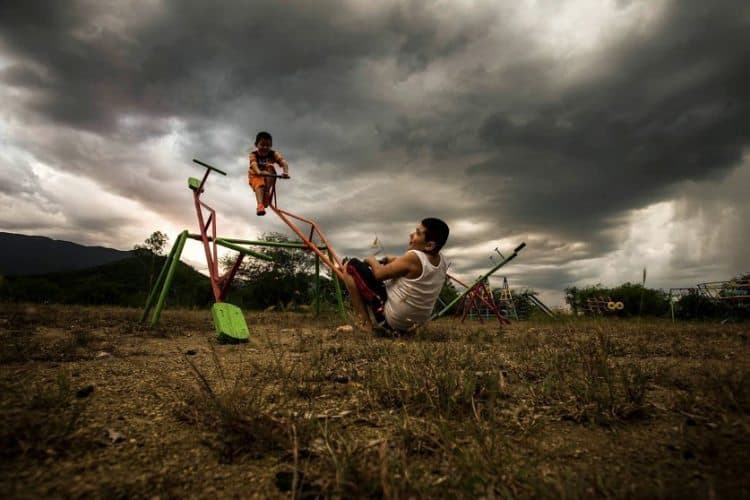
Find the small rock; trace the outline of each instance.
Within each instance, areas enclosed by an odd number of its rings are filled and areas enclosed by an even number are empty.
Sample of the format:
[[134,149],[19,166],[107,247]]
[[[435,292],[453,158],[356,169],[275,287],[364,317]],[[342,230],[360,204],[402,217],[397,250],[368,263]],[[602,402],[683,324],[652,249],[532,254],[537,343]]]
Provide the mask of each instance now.
[[99,351],[96,355],[95,357],[98,358],[104,358],[113,356],[108,352],[104,351]]
[[89,385],[79,389],[76,393],[76,397],[79,398],[85,398],[89,396],[94,390],[94,385]]
[[126,439],[125,435],[119,432],[112,429],[107,429],[107,436],[111,443],[114,444],[121,442],[122,442]]
[[354,328],[350,325],[342,325],[338,327],[335,329],[336,333],[352,333]]

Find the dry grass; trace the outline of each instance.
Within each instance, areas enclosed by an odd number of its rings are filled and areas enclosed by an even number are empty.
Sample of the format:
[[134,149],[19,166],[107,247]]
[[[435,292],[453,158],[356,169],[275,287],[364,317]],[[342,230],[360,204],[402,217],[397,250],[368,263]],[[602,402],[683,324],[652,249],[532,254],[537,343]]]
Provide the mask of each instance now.
[[[0,318],[2,406],[4,458],[2,486],[13,494],[58,492],[66,496],[213,496],[372,497],[485,497],[697,496],[741,497],[750,495],[745,465],[750,457],[750,395],[748,334],[745,325],[604,320],[517,323],[508,327],[439,321],[410,337],[394,339],[335,333],[337,318],[285,313],[247,313],[252,339],[249,344],[226,346],[215,343],[208,311],[167,311],[161,328],[152,330],[137,325],[138,311],[115,309],[6,307]],[[48,428],[40,425],[46,416],[39,408],[55,408]],[[105,437],[112,428],[126,436],[121,443]],[[97,387],[91,395],[75,397],[88,383]]]

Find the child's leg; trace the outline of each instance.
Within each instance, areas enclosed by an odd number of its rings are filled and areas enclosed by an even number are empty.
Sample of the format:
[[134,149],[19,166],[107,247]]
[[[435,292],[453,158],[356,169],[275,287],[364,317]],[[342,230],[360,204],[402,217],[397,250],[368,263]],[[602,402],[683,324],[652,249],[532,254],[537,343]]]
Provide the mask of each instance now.
[[263,203],[264,193],[264,188],[262,185],[255,188],[254,191],[256,198],[256,200],[259,205]]
[[265,215],[265,211],[263,203],[264,193],[264,184],[261,179],[255,177],[251,177],[251,185],[255,194],[257,203],[256,215]]

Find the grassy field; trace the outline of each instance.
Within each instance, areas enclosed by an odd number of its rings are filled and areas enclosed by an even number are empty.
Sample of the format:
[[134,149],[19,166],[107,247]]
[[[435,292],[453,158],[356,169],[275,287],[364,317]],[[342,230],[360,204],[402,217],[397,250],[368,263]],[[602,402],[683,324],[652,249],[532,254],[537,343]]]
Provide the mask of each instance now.
[[411,337],[394,339],[336,332],[337,318],[290,313],[246,313],[252,341],[239,345],[216,344],[209,311],[166,311],[158,329],[138,324],[139,311],[130,309],[5,305],[0,305],[0,489],[5,497],[304,497],[662,497],[741,498],[750,496],[750,354],[748,324],[675,323],[661,320],[563,320],[555,322],[522,322],[501,328],[493,323],[434,322]]

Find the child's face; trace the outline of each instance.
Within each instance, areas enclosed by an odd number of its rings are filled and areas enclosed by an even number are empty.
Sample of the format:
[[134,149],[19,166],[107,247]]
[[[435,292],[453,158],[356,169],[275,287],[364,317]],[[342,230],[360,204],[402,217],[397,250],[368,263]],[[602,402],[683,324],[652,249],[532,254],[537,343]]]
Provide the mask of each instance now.
[[272,142],[270,140],[263,138],[265,139],[261,139],[257,144],[256,142],[256,147],[261,156],[265,156],[270,150],[272,146]]

